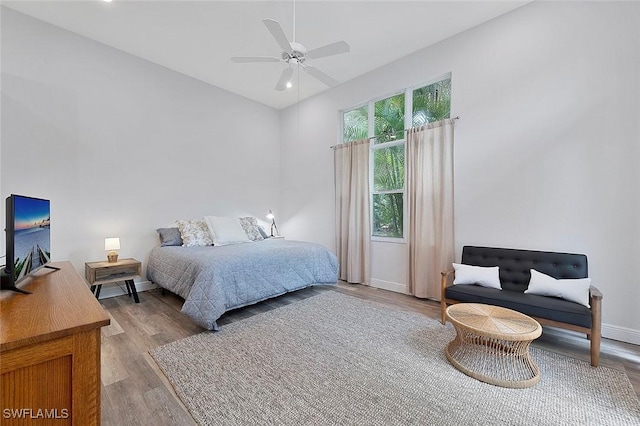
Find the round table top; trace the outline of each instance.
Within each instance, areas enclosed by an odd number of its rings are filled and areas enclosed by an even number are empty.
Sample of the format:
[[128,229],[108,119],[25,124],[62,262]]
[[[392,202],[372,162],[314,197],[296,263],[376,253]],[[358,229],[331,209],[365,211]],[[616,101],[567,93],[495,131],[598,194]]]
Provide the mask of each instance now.
[[542,327],[536,320],[522,313],[509,309],[501,307],[489,305],[473,303],[458,303],[448,307],[446,311],[447,318],[455,325],[473,332],[479,335],[489,337],[511,341],[520,341],[533,340],[540,336],[542,332]]

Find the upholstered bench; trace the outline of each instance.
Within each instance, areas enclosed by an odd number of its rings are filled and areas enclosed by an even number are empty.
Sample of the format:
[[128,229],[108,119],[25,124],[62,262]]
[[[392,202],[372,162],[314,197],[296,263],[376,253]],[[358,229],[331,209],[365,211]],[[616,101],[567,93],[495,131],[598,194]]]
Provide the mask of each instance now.
[[[582,254],[576,254],[484,247],[464,246],[462,254],[461,264],[482,267],[478,271],[487,271],[496,274],[495,282],[499,279],[499,284],[493,287],[474,283],[454,284],[454,269],[442,272],[441,293],[441,320],[444,325],[446,320],[445,313],[447,305],[461,302],[480,303],[505,307],[525,314],[537,320],[540,324],[585,333],[590,340],[591,366],[598,367],[601,336],[601,303],[603,296],[597,288],[586,283],[584,298],[581,303],[547,295],[531,294],[533,290],[529,288],[533,270],[534,278],[547,280],[552,285],[555,280],[576,280],[582,284],[588,276],[587,257]],[[570,289],[578,287],[567,287],[573,281],[557,281]],[[497,266],[499,270],[491,269],[482,269]]]

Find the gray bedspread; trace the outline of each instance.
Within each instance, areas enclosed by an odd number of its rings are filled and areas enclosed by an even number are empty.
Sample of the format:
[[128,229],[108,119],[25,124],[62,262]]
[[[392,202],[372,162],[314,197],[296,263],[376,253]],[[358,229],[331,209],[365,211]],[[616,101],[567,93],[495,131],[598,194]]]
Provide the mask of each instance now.
[[216,247],[188,247],[174,246],[156,247],[150,253],[147,271],[147,279],[186,299],[181,311],[200,325],[210,330],[218,330],[216,321],[224,312],[315,284],[332,284],[337,282],[338,274],[338,264],[336,256],[320,244],[280,239],[274,240],[268,239],[264,241]]

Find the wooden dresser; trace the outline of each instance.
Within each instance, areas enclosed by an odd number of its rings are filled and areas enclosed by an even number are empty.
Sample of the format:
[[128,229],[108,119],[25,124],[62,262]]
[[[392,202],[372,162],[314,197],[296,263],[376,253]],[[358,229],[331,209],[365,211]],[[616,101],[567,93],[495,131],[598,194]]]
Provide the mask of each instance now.
[[110,323],[108,314],[94,297],[84,281],[69,262],[52,263],[61,270],[42,269],[27,279],[20,287],[33,293],[28,295],[2,291],[0,301],[0,425],[100,425],[100,328]]

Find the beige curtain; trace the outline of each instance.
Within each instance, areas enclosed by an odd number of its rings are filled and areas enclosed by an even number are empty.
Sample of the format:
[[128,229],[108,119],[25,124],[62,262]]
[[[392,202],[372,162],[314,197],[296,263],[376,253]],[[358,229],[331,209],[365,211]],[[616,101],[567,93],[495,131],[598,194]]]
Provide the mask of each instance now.
[[409,256],[409,293],[421,298],[440,299],[440,272],[450,269],[454,258],[453,197],[453,151],[454,119],[448,119],[408,130],[406,162],[407,176],[406,189],[407,193],[409,225],[408,234]]
[[369,139],[336,145],[334,149],[335,197],[336,209],[336,239],[337,255],[340,266],[340,279],[352,283],[359,283],[369,285],[370,277],[370,213],[369,176]]

